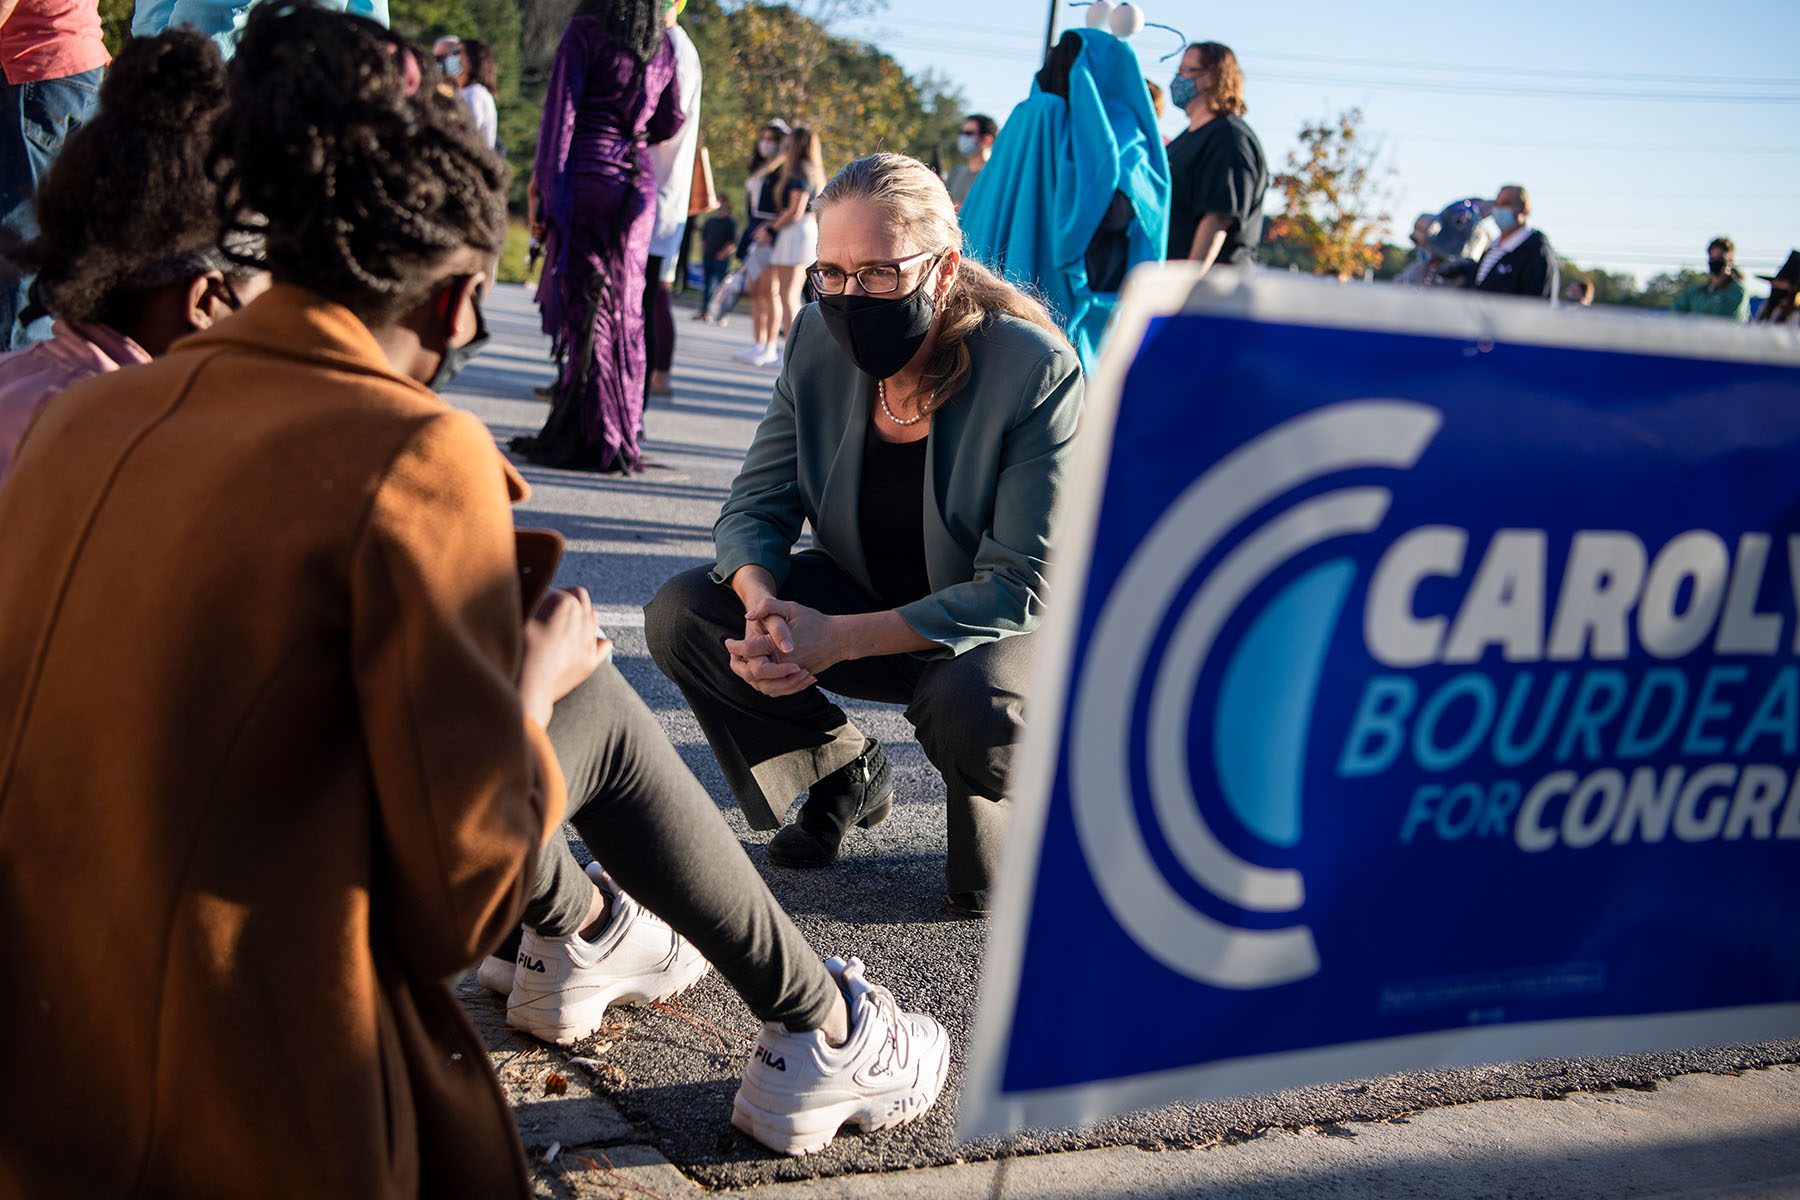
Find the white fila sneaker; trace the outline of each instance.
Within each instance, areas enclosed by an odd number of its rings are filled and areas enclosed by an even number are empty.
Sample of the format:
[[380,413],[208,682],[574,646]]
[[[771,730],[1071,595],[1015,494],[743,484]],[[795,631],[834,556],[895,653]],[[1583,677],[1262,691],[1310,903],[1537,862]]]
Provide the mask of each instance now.
[[831,1047],[821,1032],[793,1033],[778,1023],[766,1023],[733,1104],[732,1125],[773,1150],[797,1157],[825,1149],[847,1122],[869,1133],[911,1122],[924,1114],[936,1100],[948,1075],[949,1047],[945,1030],[930,1016],[901,1012],[891,992],[864,980],[861,960],[832,958],[824,964],[839,981],[849,1005],[851,1033],[844,1047]]
[[587,872],[613,899],[612,916],[604,931],[592,942],[578,936],[549,939],[525,927],[507,1005],[507,1024],[544,1040],[564,1046],[588,1036],[604,1025],[606,1009],[613,1004],[647,1003],[669,999],[696,984],[708,970],[707,962],[694,947],[653,914],[634,901],[594,864]]

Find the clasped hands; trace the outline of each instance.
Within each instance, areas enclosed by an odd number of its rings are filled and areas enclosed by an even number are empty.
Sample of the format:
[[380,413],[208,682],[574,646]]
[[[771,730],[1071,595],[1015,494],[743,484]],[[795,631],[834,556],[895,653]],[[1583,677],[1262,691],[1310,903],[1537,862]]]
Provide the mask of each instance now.
[[772,697],[791,696],[815,685],[820,674],[847,657],[840,638],[842,619],[790,601],[765,596],[747,608],[745,638],[724,640],[733,672],[760,693]]

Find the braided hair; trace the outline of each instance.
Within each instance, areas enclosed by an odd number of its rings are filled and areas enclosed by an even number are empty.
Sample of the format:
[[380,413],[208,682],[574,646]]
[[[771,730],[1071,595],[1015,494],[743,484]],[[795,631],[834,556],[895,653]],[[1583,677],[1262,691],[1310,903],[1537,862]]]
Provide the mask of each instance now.
[[452,86],[420,71],[418,54],[376,22],[297,3],[253,6],[230,72],[231,109],[220,130],[215,161],[227,229],[261,234],[268,266],[279,282],[296,284],[351,309],[367,322],[387,321],[417,304],[440,279],[446,259],[468,247],[492,256],[505,243],[507,167],[481,140]]
[[109,70],[100,90],[98,114],[71,134],[35,196],[38,236],[6,251],[6,257],[19,271],[36,273],[30,312],[43,310],[70,322],[128,326],[146,292],[171,282],[227,265],[216,249],[220,232],[213,186],[205,165],[211,133],[226,104],[226,70],[215,44],[197,32],[183,29],[129,41]]
[[611,37],[625,47],[642,63],[647,64],[659,50],[665,35],[663,19],[667,4],[662,0],[582,0],[577,15],[594,18]]

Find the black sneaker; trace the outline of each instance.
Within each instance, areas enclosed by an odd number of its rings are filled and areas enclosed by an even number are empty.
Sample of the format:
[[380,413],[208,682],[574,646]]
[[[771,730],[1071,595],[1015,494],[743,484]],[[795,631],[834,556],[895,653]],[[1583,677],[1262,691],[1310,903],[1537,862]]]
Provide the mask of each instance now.
[[814,785],[797,819],[777,833],[768,846],[767,861],[784,867],[813,868],[826,867],[835,861],[852,825],[868,829],[880,823],[891,812],[893,791],[891,770],[878,742],[871,738],[857,758]]

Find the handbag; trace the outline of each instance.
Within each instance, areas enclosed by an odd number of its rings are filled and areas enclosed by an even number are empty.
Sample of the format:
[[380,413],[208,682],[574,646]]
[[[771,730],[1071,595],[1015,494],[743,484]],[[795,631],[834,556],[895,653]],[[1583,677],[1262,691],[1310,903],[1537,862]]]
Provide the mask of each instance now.
[[690,197],[687,216],[691,217],[710,212],[719,207],[720,201],[717,193],[708,150],[702,145],[695,154],[691,184]]

